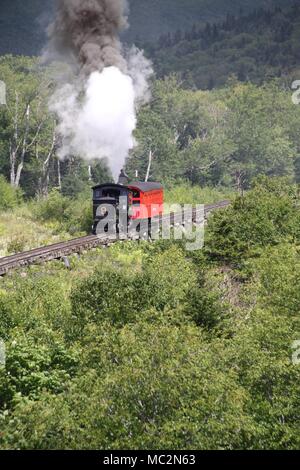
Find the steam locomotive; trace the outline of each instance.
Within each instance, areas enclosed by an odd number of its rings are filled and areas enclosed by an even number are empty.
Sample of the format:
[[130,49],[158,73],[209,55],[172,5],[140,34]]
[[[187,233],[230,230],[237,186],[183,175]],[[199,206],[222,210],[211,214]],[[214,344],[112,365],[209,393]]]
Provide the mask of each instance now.
[[122,169],[117,184],[104,184],[93,187],[93,234],[100,234],[107,232],[127,232],[133,224],[138,231],[143,223],[147,222],[149,227],[152,225],[150,220],[163,214],[164,194],[163,186],[159,183],[153,182],[142,182],[138,181],[130,182],[126,173]]

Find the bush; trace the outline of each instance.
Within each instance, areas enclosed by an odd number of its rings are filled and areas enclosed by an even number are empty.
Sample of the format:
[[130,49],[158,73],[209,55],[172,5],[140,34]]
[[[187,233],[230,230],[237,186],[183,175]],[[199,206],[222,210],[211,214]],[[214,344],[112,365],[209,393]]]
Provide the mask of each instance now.
[[8,183],[4,177],[4,176],[0,175],[0,211],[3,211],[15,208],[21,201],[21,195],[20,191],[15,189]]
[[185,303],[191,289],[196,285],[197,281],[196,271],[190,261],[186,259],[182,249],[172,245],[169,249],[148,259],[144,264],[144,275],[143,284],[145,291],[144,297],[149,301],[150,305],[161,311],[166,307],[173,308],[178,307],[181,303]]
[[8,244],[7,247],[7,251],[9,254],[20,253],[24,251],[26,244],[26,238],[23,236],[16,236],[18,237],[14,237]]
[[186,302],[190,288],[195,282],[197,278],[191,262],[185,259],[182,251],[176,247],[174,247],[154,257],[145,260],[142,271],[137,273],[124,270],[108,269],[97,269],[92,276],[86,279],[73,289],[71,296],[72,312],[81,331],[87,323],[101,323],[105,321],[109,321],[116,325],[123,325],[143,317],[144,312],[151,307],[161,311],[167,308],[177,308],[181,302]]
[[53,338],[52,344],[45,344],[29,334],[26,335],[22,332],[15,330],[13,340],[6,341],[6,359],[5,370],[0,371],[0,408],[13,406],[12,400],[17,401],[21,396],[33,399],[37,399],[42,390],[47,390],[57,393],[61,393],[66,389],[67,383],[76,372],[78,361],[76,354],[66,348],[61,340],[57,338]]
[[72,234],[83,232],[90,233],[92,228],[93,220],[93,216],[91,196],[89,198],[84,194],[77,199],[71,200],[69,205],[65,211],[65,215],[66,221],[64,225],[66,231]]
[[264,307],[271,308],[275,315],[286,315],[290,317],[294,316],[298,319],[300,310],[300,291],[299,287],[300,275],[300,255],[297,248],[289,244],[284,244],[277,247],[272,247],[265,251],[260,259],[254,262],[251,266],[251,271],[255,273],[255,278],[257,281],[253,286],[255,290],[259,295],[260,301]]
[[165,191],[165,202],[168,204],[190,204],[194,205],[199,204],[211,204],[219,202],[222,200],[230,199],[233,195],[233,191],[225,188],[215,188],[203,187],[191,184],[187,182],[188,183],[180,183]]
[[10,329],[17,327],[21,327],[26,331],[33,328],[37,328],[48,323],[52,328],[60,331],[64,330],[64,326],[68,320],[69,316],[69,308],[68,299],[66,293],[66,288],[59,277],[45,276],[41,278],[32,277],[25,279],[14,278],[6,293],[0,294],[0,338],[3,333],[7,337],[10,333]]
[[77,377],[64,397],[42,394],[38,403],[21,402],[15,410],[14,419],[9,416],[4,421],[1,430],[0,442],[4,448],[83,449],[188,449],[241,448],[251,421],[243,410],[248,398],[235,379],[234,374],[215,366],[216,358],[201,334],[195,327],[176,328],[168,326],[156,326],[139,323],[116,331],[108,326],[87,338],[90,352],[89,367],[93,368]]
[[83,232],[90,233],[93,220],[91,195],[87,193],[80,194],[77,199],[70,199],[64,196],[58,190],[53,190],[48,196],[47,198],[37,200],[33,205],[33,213],[36,218],[44,222],[57,222],[60,226],[60,230],[69,232],[72,235]]
[[218,211],[210,217],[207,233],[207,242],[206,251],[211,257],[240,265],[247,259],[259,255],[265,247],[278,244],[285,240],[295,240],[299,238],[300,212],[296,205],[297,197],[297,187],[290,185],[286,179],[277,179],[259,178],[252,189],[243,197],[238,197],[229,209]]
[[68,207],[70,203],[68,199],[61,195],[61,193],[57,190],[52,190],[49,195],[45,198],[38,199],[36,203],[34,204],[33,209],[34,214],[37,219],[45,222],[48,221],[57,221],[61,223],[65,222],[66,219],[65,212]]
[[193,320],[195,324],[201,327],[208,329],[212,329],[219,325],[226,315],[226,308],[222,304],[220,300],[220,296],[217,292],[213,291],[209,291],[205,286],[201,287],[195,287],[191,289],[189,296],[189,301],[186,310],[187,316]]
[[139,312],[144,306],[145,299],[140,297],[139,286],[142,285],[142,280],[139,275],[135,277],[127,273],[121,271],[106,269],[97,269],[94,274],[74,288],[71,295],[72,310],[75,321],[81,331],[87,323],[101,323],[107,320],[114,324],[121,325],[134,320]]

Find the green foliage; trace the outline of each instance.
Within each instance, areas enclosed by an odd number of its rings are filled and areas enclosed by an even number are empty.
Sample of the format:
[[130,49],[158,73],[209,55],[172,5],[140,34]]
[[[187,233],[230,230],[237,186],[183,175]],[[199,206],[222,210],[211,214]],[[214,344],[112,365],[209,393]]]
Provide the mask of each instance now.
[[258,175],[277,176],[294,176],[294,167],[299,141],[292,131],[294,121],[297,117],[299,110],[297,106],[293,105],[289,95],[285,92],[274,82],[270,82],[261,87],[249,84],[245,85],[237,84],[227,95],[227,104],[229,112],[228,136],[234,143],[235,149],[231,156],[229,164],[232,173],[241,174],[244,181],[241,185],[243,187],[247,186],[251,180]]
[[8,243],[7,248],[7,250],[9,254],[22,253],[20,252],[25,251],[26,242],[26,238],[22,236],[17,236],[19,237],[15,237]]
[[186,310],[187,316],[194,321],[196,325],[200,326],[208,330],[220,326],[226,315],[226,309],[220,300],[220,293],[214,291],[210,291],[207,287],[203,286],[203,287],[199,286],[192,288],[189,294],[189,301]]
[[143,313],[152,307],[161,311],[167,308],[175,308],[187,300],[190,283],[196,282],[196,275],[192,265],[184,256],[180,249],[173,247],[153,257],[147,258],[142,268],[142,272],[130,272],[126,270],[108,269],[99,269],[91,276],[80,283],[73,291],[71,297],[73,317],[80,331],[89,323],[93,322],[97,324],[109,321],[116,325],[122,325],[133,322],[143,317]]
[[62,393],[66,388],[68,382],[75,373],[78,360],[75,354],[67,351],[63,344],[56,338],[51,338],[52,344],[47,345],[39,343],[38,339],[15,331],[13,341],[6,343],[6,363],[5,370],[0,370],[0,406],[1,408],[13,405],[9,402],[13,400],[16,402],[24,396],[32,399],[36,399],[40,396],[41,392],[47,390],[56,393]]
[[0,293],[0,337],[5,340],[6,354],[6,361],[5,368],[0,368],[0,410],[11,409],[20,401],[27,398],[34,400],[38,399],[41,393],[48,390],[56,394],[65,391],[68,383],[77,371],[78,353],[74,348],[70,348],[65,342],[63,333],[68,331],[69,312],[65,289],[60,279],[48,276],[36,278],[33,276],[27,279],[13,278],[7,283],[6,290]]
[[298,321],[298,316],[300,308],[300,296],[298,287],[299,283],[300,263],[298,248],[288,244],[283,244],[276,247],[272,247],[265,251],[259,260],[255,261],[250,269],[255,272],[258,279],[258,284],[254,287],[258,290],[262,306],[271,309],[275,315],[279,315],[294,316]]
[[93,218],[91,197],[91,193],[89,190],[88,194],[84,193],[80,195],[75,199],[70,201],[66,210],[64,214],[65,218],[65,222],[64,227],[70,234],[74,234],[82,232],[91,233],[93,222]]
[[299,405],[299,367],[292,364],[291,357],[291,344],[297,332],[293,329],[293,323],[289,321],[288,317],[276,316],[264,309],[253,311],[247,321],[239,322],[239,331],[233,340],[227,343],[227,357],[228,365],[233,363],[239,377],[238,382],[248,391],[250,400],[246,411],[254,418],[254,431],[251,441],[250,448],[259,449],[295,449],[299,444],[299,436],[295,431],[298,425],[299,419],[297,409]]
[[[26,435],[23,447],[42,448],[92,448],[100,447],[104,449],[138,448],[177,449],[242,447],[242,438],[248,426],[247,418],[243,414],[243,407],[247,399],[242,389],[234,382],[234,375],[214,367],[214,354],[208,350],[203,354],[205,340],[196,328],[184,328],[156,327],[139,323],[132,327],[127,326],[119,332],[106,327],[106,333],[93,334],[87,341],[95,343],[87,360],[95,369],[77,380],[64,401],[60,398],[54,399],[44,394],[40,402],[33,407],[30,403],[21,404],[17,409],[13,432],[9,421],[4,425],[3,440],[13,447]],[[47,408],[49,428],[40,421]],[[33,423],[37,432],[30,437],[28,430]],[[80,418],[75,418],[80,410]],[[244,431],[236,433],[237,428]],[[83,398],[89,396],[88,401]]]
[[138,297],[134,287],[137,280],[125,273],[112,270],[108,270],[98,269],[95,274],[81,283],[73,292],[71,297],[73,317],[82,328],[88,322],[102,323],[104,320],[108,320],[115,324],[123,324],[134,319],[137,313],[138,304],[141,305],[144,299]]
[[299,399],[299,369],[291,364],[289,356],[290,326],[285,319],[276,318],[264,311],[256,310],[251,317],[240,322],[238,332],[229,340],[220,339],[209,342],[197,327],[146,324],[142,320],[118,330],[105,323],[99,328],[91,328],[84,338],[84,355],[80,357],[85,374],[79,374],[74,379],[67,393],[56,395],[42,392],[38,401],[19,400],[12,417],[9,413],[2,417],[2,443],[3,448],[76,449],[154,449],[296,449],[299,444],[297,428]]
[[57,190],[52,190],[47,197],[38,199],[31,205],[34,218],[40,221],[50,223],[59,223],[59,231],[66,231],[73,235],[78,233],[85,232],[90,233],[93,220],[91,195],[90,191],[79,194],[76,198],[72,199],[64,196]]
[[223,200],[231,199],[234,195],[234,193],[226,188],[218,188],[202,187],[195,185],[194,186],[188,183],[182,183],[178,182],[176,185],[166,189],[164,194],[166,204],[189,204],[193,205],[200,204],[211,204],[219,202]]
[[39,326],[44,320],[54,329],[60,330],[67,323],[69,316],[69,309],[65,286],[59,278],[55,278],[48,276],[37,278],[33,276],[28,279],[14,279],[8,284],[6,294],[0,294],[0,337],[5,338],[10,336],[11,329],[19,327],[26,331]]
[[192,265],[185,257],[183,252],[178,247],[172,247],[158,254],[152,259],[148,259],[144,267],[144,278],[142,282],[145,291],[144,298],[154,307],[160,311],[167,307],[172,308],[176,308],[182,303],[186,302],[189,292],[190,286],[196,282],[196,272]]
[[297,188],[289,184],[287,180],[269,180],[262,177],[244,197],[238,197],[228,209],[218,212],[211,217],[207,237],[207,252],[212,256],[225,261],[241,264],[249,257],[258,256],[265,247],[275,245],[286,240],[298,240],[299,234],[299,211],[296,205],[297,197]]
[[240,190],[248,188],[252,180],[259,175],[296,177],[297,169],[297,161],[300,145],[298,128],[300,108],[292,103],[290,90],[285,90],[277,81],[270,81],[259,87],[249,83],[245,85],[232,80],[223,90],[209,92],[201,91],[184,90],[174,76],[154,83],[152,103],[140,112],[136,134],[139,144],[131,154],[127,161],[127,169],[132,178],[135,174],[135,170],[139,171],[140,179],[145,177],[148,164],[150,151],[152,152],[151,179],[163,181],[166,186],[174,186],[174,180],[178,182],[186,181],[198,186],[236,187]]
[[65,212],[69,204],[69,200],[63,196],[62,196],[60,192],[54,189],[48,196],[37,201],[37,204],[33,206],[34,208],[34,213],[35,217],[39,220],[46,221],[57,221],[61,223],[65,221]]
[[264,8],[255,10],[255,6],[249,14],[245,14],[245,1],[242,6],[243,10],[242,15],[237,7],[234,12],[230,12],[230,5],[224,3],[226,7],[227,18],[214,24],[206,23],[206,25],[194,23],[192,27],[187,29],[182,24],[178,25],[177,31],[172,34],[168,34],[164,31],[155,43],[149,43],[141,41],[155,65],[159,78],[175,73],[181,77],[185,87],[207,89],[223,86],[232,75],[236,76],[240,81],[262,83],[267,77],[271,78],[297,74],[297,45],[299,38],[299,23],[300,11],[295,2],[285,2],[282,9],[275,8],[275,2],[271,2],[267,5],[259,5]]
[[17,207],[20,202],[21,204],[21,201],[20,192],[16,191],[6,180],[4,176],[0,175],[0,211],[5,211]]

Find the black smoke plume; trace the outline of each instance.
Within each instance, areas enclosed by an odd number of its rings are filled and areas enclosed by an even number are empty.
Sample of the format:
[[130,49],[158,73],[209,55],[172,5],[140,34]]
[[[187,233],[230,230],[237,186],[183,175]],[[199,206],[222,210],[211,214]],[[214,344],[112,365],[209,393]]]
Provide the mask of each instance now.
[[122,47],[119,39],[119,35],[122,30],[127,27],[127,3],[123,0],[57,0],[56,16],[55,21],[49,30],[50,39],[55,49],[65,54],[72,53],[76,58],[81,66],[87,74],[97,71],[102,71],[105,67],[116,66],[121,70],[126,70],[126,62],[122,56]]

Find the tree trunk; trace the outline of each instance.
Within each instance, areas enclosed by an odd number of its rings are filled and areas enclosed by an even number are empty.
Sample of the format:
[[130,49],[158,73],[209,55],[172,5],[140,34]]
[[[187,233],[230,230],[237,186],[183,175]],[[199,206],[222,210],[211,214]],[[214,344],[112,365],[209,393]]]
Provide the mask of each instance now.
[[60,159],[58,157],[57,159],[57,170],[58,186],[59,190],[63,189],[62,188],[62,184],[61,169]]
[[150,150],[149,154],[149,158],[147,171],[145,179],[145,182],[148,182],[150,175],[151,168],[153,156],[152,150]]
[[15,186],[16,174],[16,168],[18,139],[18,126],[19,104],[19,96],[17,92],[15,94],[15,114],[13,120],[14,125],[14,129],[13,136],[10,142],[10,181],[12,186]]
[[235,172],[236,182],[237,189],[240,195],[243,196],[244,194],[244,186],[243,188],[244,180],[244,175],[242,170],[239,170]]
[[[30,112],[30,105],[28,105],[26,110],[25,119],[25,130],[23,139],[22,144],[22,148],[21,153],[20,162],[18,165],[14,180],[13,185],[18,188],[20,184],[21,175],[24,167],[24,162],[27,149],[27,141],[29,132]],[[17,158],[17,153],[15,153],[14,158],[14,167],[13,171],[15,171],[16,160]]]
[[88,179],[90,183],[92,180],[92,167],[90,164],[88,167]]
[[52,139],[51,147],[50,148],[46,159],[43,163],[42,172],[42,186],[41,188],[43,196],[47,197],[49,189],[50,174],[49,176],[50,167],[50,163],[54,153],[56,144],[56,124],[54,123]]

